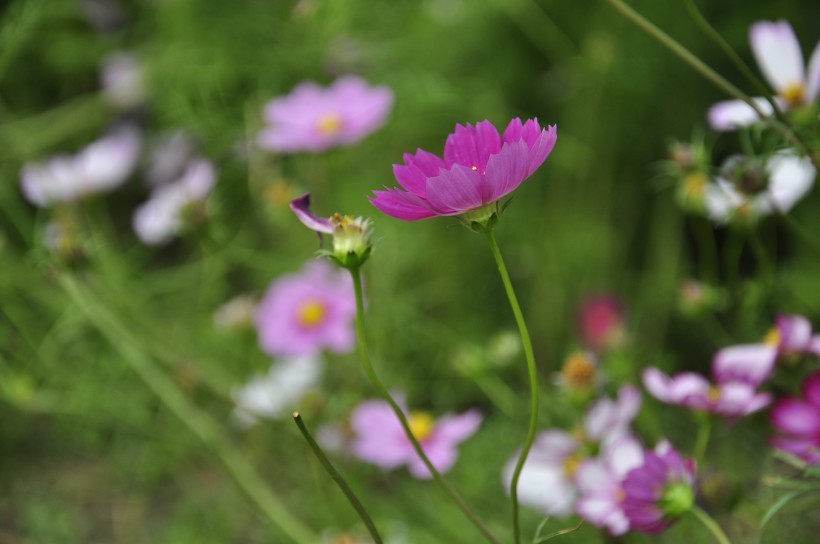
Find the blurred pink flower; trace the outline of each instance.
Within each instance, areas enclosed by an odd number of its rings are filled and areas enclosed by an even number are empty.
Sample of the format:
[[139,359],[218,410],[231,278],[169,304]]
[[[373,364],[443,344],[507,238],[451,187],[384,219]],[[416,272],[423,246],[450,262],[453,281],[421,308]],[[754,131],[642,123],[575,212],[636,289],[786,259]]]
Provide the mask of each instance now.
[[[749,34],[749,41],[757,63],[766,79],[776,91],[775,99],[781,108],[785,108],[814,103],[820,94],[820,43],[816,46],[806,69],[800,45],[790,24],[785,19],[777,22],[761,21],[752,25]],[[749,105],[740,100],[730,100],[716,103],[708,112],[709,124],[716,130],[726,131],[753,124],[759,121],[759,116]],[[767,116],[774,114],[771,106],[764,98],[754,98],[755,103]]]
[[[411,474],[418,479],[430,479],[432,475],[419,457],[405,433],[397,417],[387,402],[379,400],[372,400],[361,403],[354,411],[351,417],[351,426],[355,435],[350,445],[352,453],[359,458],[388,470],[407,465]],[[482,416],[477,410],[470,410],[460,415],[447,414],[435,421],[429,413],[412,411],[407,416],[411,430],[435,468],[440,472],[447,472],[456,462],[458,455],[458,445],[473,435],[481,424]],[[397,401],[400,405],[404,405],[404,401]]]
[[617,297],[609,295],[601,295],[586,299],[581,305],[578,320],[578,330],[581,341],[587,348],[597,352],[605,351],[623,346],[626,340],[626,330],[624,310],[623,305]]
[[60,203],[72,202],[88,196],[113,190],[125,182],[135,167],[141,147],[140,135],[136,128],[129,126],[124,126],[117,129],[110,134],[90,144],[75,155],[60,155],[53,157],[42,163],[27,163],[21,173],[21,188],[26,199],[38,206],[42,207]]
[[605,527],[612,536],[620,536],[628,531],[630,525],[623,508],[624,491],[621,484],[629,471],[643,464],[644,450],[639,441],[629,434],[616,440],[603,450],[600,458],[585,460],[575,476],[580,496],[576,505],[576,512],[586,521],[598,527]]
[[776,319],[776,324],[765,341],[776,345],[781,356],[798,355],[812,353],[820,357],[820,334],[813,334],[811,323],[806,317],[799,315],[793,315],[779,314]]
[[747,415],[763,408],[771,403],[773,397],[768,393],[761,393],[756,390],[772,374],[777,356],[776,347],[766,344],[750,344],[734,346],[720,350],[713,359],[712,369],[716,384],[712,384],[700,374],[685,372],[670,377],[654,367],[647,368],[643,374],[643,383],[650,394],[665,403],[681,405],[693,409],[715,413],[728,418],[734,418]]
[[654,451],[645,452],[642,464],[628,472],[622,484],[623,494],[623,510],[628,520],[630,529],[652,534],[663,531],[671,524],[691,509],[694,503],[694,493],[693,486],[696,469],[694,461],[690,459],[683,459],[679,453],[666,442],[662,442]]
[[[623,386],[616,400],[604,398],[595,403],[586,414],[581,428],[574,433],[558,429],[551,429],[540,434],[536,439],[522,471],[518,486],[518,494],[521,504],[535,509],[546,515],[562,517],[570,515],[574,510],[577,497],[576,473],[584,461],[588,459],[590,451],[604,451],[620,439],[629,435],[631,423],[639,411],[641,403],[640,393],[632,386]],[[506,490],[510,487],[515,466],[518,458],[517,454],[509,459],[503,470],[502,477]]]
[[150,198],[137,209],[133,216],[133,226],[137,235],[142,242],[149,245],[155,245],[168,242],[176,236],[185,224],[185,211],[193,206],[202,205],[213,189],[216,179],[216,172],[211,161],[199,158],[190,161],[181,178],[171,183],[159,186],[152,191]]
[[146,93],[144,83],[144,77],[142,65],[138,57],[130,53],[120,51],[112,53],[104,59],[101,71],[101,81],[104,98],[114,107],[124,110],[129,110],[141,105],[146,100]]
[[329,88],[323,88],[312,82],[301,83],[287,96],[275,98],[266,105],[264,112],[265,120],[272,125],[263,129],[258,136],[258,143],[263,148],[284,153],[293,153],[302,151],[319,152],[336,147],[354,144],[384,125],[394,99],[393,92],[386,86],[370,87],[366,81],[356,76],[346,76],[336,80]]
[[805,379],[802,388],[803,398],[788,397],[777,401],[770,414],[771,420],[780,435],[772,439],[772,444],[777,448],[797,456],[810,464],[820,464],[820,372],[816,372]]
[[[401,188],[393,187],[383,191],[375,191],[369,201],[385,214],[399,219],[412,221],[439,216],[453,216],[472,212],[478,220],[489,218],[496,210],[496,202],[511,192],[534,173],[546,159],[556,143],[557,131],[555,126],[542,130],[535,118],[523,123],[517,117],[509,123],[502,137],[494,125],[486,120],[473,125],[457,125],[454,133],[448,136],[445,146],[443,159],[431,153],[418,149],[415,155],[404,154],[405,165],[393,165],[394,174]],[[492,205],[493,210],[484,209]]]
[[325,261],[311,261],[297,274],[282,276],[274,281],[257,307],[255,319],[261,349],[274,357],[284,356],[288,357],[314,355],[326,349],[336,353],[347,353],[355,347],[354,323],[356,314],[356,307],[351,277],[344,271],[336,269]]

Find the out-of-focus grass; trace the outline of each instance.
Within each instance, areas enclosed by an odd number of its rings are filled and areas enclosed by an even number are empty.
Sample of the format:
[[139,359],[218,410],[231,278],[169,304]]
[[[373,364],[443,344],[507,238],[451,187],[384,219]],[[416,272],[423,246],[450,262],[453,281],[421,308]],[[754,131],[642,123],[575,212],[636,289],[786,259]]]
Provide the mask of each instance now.
[[[620,367],[620,377],[634,379],[646,364],[705,369],[716,344],[703,326],[675,315],[679,281],[696,272],[694,242],[671,191],[659,191],[652,164],[664,157],[670,138],[688,139],[711,103],[724,97],[612,11],[604,2],[429,0],[415,3],[212,1],[123,2],[130,24],[114,33],[96,35],[75,3],[17,0],[0,11],[0,383],[0,537],[23,542],[267,542],[282,536],[262,520],[207,451],[144,386],[55,283],[55,263],[40,241],[47,213],[28,206],[18,190],[22,163],[83,146],[117,117],[98,96],[98,65],[107,52],[128,48],[144,60],[149,78],[149,104],[138,116],[151,133],[185,127],[221,169],[210,222],[202,232],[157,250],[139,246],[130,228],[130,214],[148,192],[139,182],[87,204],[89,260],[74,271],[196,405],[216,419],[298,517],[318,530],[356,526],[356,517],[312,458],[290,421],[272,421],[243,433],[230,426],[230,390],[269,364],[252,337],[216,331],[211,320],[214,309],[237,293],[261,294],[273,277],[299,269],[316,248],[315,237],[296,222],[283,202],[266,202],[264,188],[277,181],[312,192],[317,210],[375,217],[378,245],[367,270],[370,345],[385,383],[406,391],[413,404],[441,413],[478,405],[488,417],[480,433],[463,446],[461,460],[448,476],[497,533],[508,534],[508,503],[500,482],[500,468],[524,438],[527,402],[523,368],[513,365],[488,372],[511,409],[506,414],[453,364],[467,345],[486,349],[488,338],[514,324],[484,240],[446,219],[404,224],[378,214],[364,199],[368,191],[393,184],[390,166],[418,147],[439,152],[454,124],[489,119],[500,126],[516,115],[559,124],[559,143],[544,167],[518,190],[497,232],[533,334],[545,393],[541,426],[571,423],[569,405],[549,394],[552,374],[573,345],[576,304],[589,292],[616,292],[627,302],[633,347]],[[247,141],[261,125],[261,105],[307,78],[324,82],[351,71],[393,88],[398,98],[389,124],[356,147],[273,160],[256,150],[246,162]],[[431,485],[340,457],[336,462],[380,524],[402,523],[408,542],[472,542],[477,534]],[[775,293],[761,300],[749,284],[722,319],[740,341],[755,341],[777,310],[820,316],[817,259],[771,224],[763,234],[778,241],[779,273]],[[726,2],[703,10],[747,60],[746,28],[756,19],[787,17],[807,45],[820,10],[812,1],[785,2]],[[373,396],[353,355],[330,358],[322,392],[303,411],[314,422],[341,420],[361,399]],[[720,52],[699,33],[680,4],[642,1],[634,5],[730,78],[740,81]],[[760,419],[742,423],[743,446],[727,431],[713,453],[741,488],[761,474]],[[684,446],[691,441],[691,422],[679,412],[648,401],[639,425],[652,440],[664,432]],[[774,521],[763,536],[811,534],[797,514]],[[818,230],[816,191],[795,212],[807,230]],[[663,538],[672,543],[706,539],[701,528],[688,523]],[[598,532],[587,526],[568,537],[580,542],[602,540]],[[759,511],[745,507],[735,513],[739,524],[754,524]],[[541,517],[526,510],[524,535],[532,534]],[[730,137],[714,140],[718,156],[733,149]],[[558,529],[569,524],[555,519],[547,527]]]

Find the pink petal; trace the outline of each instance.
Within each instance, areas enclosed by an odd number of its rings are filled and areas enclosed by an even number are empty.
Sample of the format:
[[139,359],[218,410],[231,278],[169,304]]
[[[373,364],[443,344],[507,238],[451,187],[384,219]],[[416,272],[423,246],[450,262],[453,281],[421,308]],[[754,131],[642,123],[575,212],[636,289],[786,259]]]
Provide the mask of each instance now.
[[393,169],[394,175],[401,186],[408,191],[422,197],[426,197],[426,180],[431,177],[438,176],[440,169],[445,169],[449,166],[447,162],[435,155],[424,150],[418,149],[415,155],[405,154],[404,157],[405,165],[393,165]]
[[770,376],[774,368],[777,356],[776,347],[765,344],[749,344],[729,347],[721,350],[715,355],[712,365],[713,373],[717,381],[721,383],[732,381],[745,381],[754,386],[758,386]]
[[333,225],[329,219],[316,216],[310,210],[310,193],[307,193],[300,197],[291,201],[290,206],[291,210],[295,213],[297,217],[304,225],[318,233],[333,234]]
[[449,415],[443,416],[436,422],[433,436],[431,437],[432,441],[446,443],[451,445],[455,445],[465,440],[473,435],[478,429],[481,424],[483,417],[479,411],[475,410],[471,410],[459,415]]
[[484,171],[490,156],[499,152],[501,148],[501,141],[497,130],[488,120],[477,123],[475,127],[469,124],[465,126],[457,125],[454,133],[449,135],[445,144],[444,158],[451,163],[459,164],[468,168],[477,168],[480,172]]
[[[712,129],[719,131],[730,131],[739,128],[752,125],[760,121],[760,117],[754,109],[746,103],[741,100],[729,100],[719,102],[713,105],[709,110],[707,114],[708,122]],[[775,112],[769,102],[763,98],[753,98],[755,103],[766,116],[770,116]]]
[[784,20],[776,22],[762,21],[752,25],[749,34],[750,44],[760,69],[773,88],[779,93],[791,85],[802,85],[805,80],[804,63],[801,47],[790,24]]
[[803,383],[802,390],[804,399],[820,411],[820,372],[816,372],[805,379]]
[[672,404],[679,404],[686,398],[695,395],[707,396],[710,386],[709,382],[703,377],[697,374],[689,372],[677,374],[673,379],[654,367],[650,367],[643,372],[643,382],[648,392],[661,401]]
[[427,201],[414,194],[406,192],[396,188],[386,188],[386,191],[374,191],[374,196],[368,197],[369,201],[378,209],[387,215],[399,219],[411,221],[419,220],[434,217],[442,214],[434,211]]
[[814,406],[794,398],[786,398],[778,401],[773,408],[770,416],[772,422],[780,432],[805,437],[816,436],[820,431],[820,411]]
[[512,192],[527,178],[529,166],[529,151],[524,141],[520,141],[510,144],[505,143],[501,151],[489,159],[486,170],[486,187],[488,194],[483,195],[485,202],[493,202]]
[[461,164],[455,164],[450,171],[442,170],[438,176],[428,179],[426,190],[427,198],[431,206],[436,209],[448,211],[439,215],[456,215],[489,203],[484,200],[485,184],[484,176],[479,172]]
[[809,321],[806,317],[798,315],[788,315],[780,314],[776,320],[776,326],[780,336],[779,349],[784,352],[802,352],[806,350],[811,340],[812,327]]

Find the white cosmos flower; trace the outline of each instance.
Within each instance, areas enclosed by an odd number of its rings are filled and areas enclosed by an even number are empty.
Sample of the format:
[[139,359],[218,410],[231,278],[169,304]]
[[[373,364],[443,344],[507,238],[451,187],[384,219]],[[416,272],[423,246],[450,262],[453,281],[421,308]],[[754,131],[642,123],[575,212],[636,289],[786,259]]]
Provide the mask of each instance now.
[[[765,78],[775,91],[775,99],[781,108],[787,109],[794,106],[814,103],[820,94],[820,41],[816,46],[806,67],[800,45],[790,24],[784,20],[775,22],[765,21],[756,22],[750,29],[749,39],[752,50],[758,65]],[[757,113],[747,104],[740,100],[730,100],[717,103],[708,112],[708,120],[713,129],[726,131],[753,124],[759,120]],[[771,105],[763,98],[754,98],[755,103],[766,116],[774,114]]]
[[290,414],[296,409],[298,404],[309,392],[317,387],[321,376],[322,360],[314,355],[283,360],[275,363],[266,374],[254,377],[245,385],[233,391],[232,396],[236,405],[234,416],[242,426],[249,427],[257,423],[259,418],[278,419]]
[[125,182],[135,167],[139,155],[141,144],[139,130],[130,126],[123,126],[106,136],[92,143],[74,155],[58,155],[39,163],[29,163],[24,166],[21,175],[21,188],[26,199],[38,206],[44,207],[59,203],[72,202],[91,195],[113,190]]
[[[816,169],[809,158],[799,156],[790,151],[781,151],[770,157],[764,164],[764,174],[768,179],[764,188],[753,194],[743,193],[730,181],[722,176],[705,188],[704,198],[709,219],[718,223],[725,223],[736,217],[746,219],[753,219],[775,213],[787,213],[812,188],[816,174]],[[727,163],[738,160],[732,157]]]

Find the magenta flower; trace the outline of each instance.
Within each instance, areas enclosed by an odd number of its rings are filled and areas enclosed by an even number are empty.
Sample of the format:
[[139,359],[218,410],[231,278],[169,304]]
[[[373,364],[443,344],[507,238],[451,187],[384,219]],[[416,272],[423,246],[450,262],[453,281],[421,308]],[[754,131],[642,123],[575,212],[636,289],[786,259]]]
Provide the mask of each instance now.
[[355,347],[354,325],[356,310],[352,282],[348,274],[332,267],[329,263],[322,261],[312,261],[306,265],[300,273],[281,277],[273,282],[258,305],[255,317],[260,346],[265,352],[275,357],[293,357],[315,355],[325,349],[338,353],[347,353]]
[[780,435],[772,439],[772,445],[779,449],[797,456],[810,464],[820,464],[820,372],[816,372],[805,379],[803,383],[803,399],[789,397],[778,400],[771,412],[771,421]]
[[712,368],[716,383],[712,384],[704,377],[696,373],[686,372],[670,377],[654,367],[647,368],[643,374],[643,382],[650,394],[665,403],[681,405],[696,410],[700,410],[718,414],[728,418],[734,418],[744,416],[759,410],[771,403],[772,397],[769,393],[760,393],[756,390],[771,374],[774,368],[777,352],[774,347],[766,344],[732,346],[721,350],[713,358]]
[[[775,99],[782,108],[786,108],[814,103],[820,95],[820,43],[816,46],[806,67],[800,45],[790,24],[785,19],[777,22],[761,21],[752,25],[749,34],[749,41],[757,63],[766,79],[775,90]],[[716,130],[731,130],[756,123],[759,119],[757,113],[747,104],[740,100],[730,100],[717,103],[709,110],[708,117],[710,125]],[[754,98],[756,105],[767,115],[773,115],[773,110],[769,102],[762,98]]]
[[[420,479],[431,479],[432,475],[417,454],[396,415],[386,401],[372,400],[361,403],[353,412],[350,423],[355,436],[350,445],[353,454],[364,461],[374,464],[387,470],[391,470],[406,465],[413,476]],[[475,433],[480,425],[483,418],[477,410],[471,410],[459,415],[447,414],[436,420],[426,412],[413,411],[407,414],[409,425],[415,437],[435,468],[442,473],[448,471],[456,462],[458,455],[457,446]],[[399,404],[403,405],[404,401],[398,400]]]
[[347,76],[339,79],[326,89],[312,82],[301,83],[287,96],[275,98],[266,105],[264,112],[265,120],[272,125],[263,129],[258,136],[258,143],[263,148],[283,153],[308,152],[321,152],[331,148],[354,144],[384,125],[394,99],[393,92],[385,86],[371,87],[363,79],[353,76]]
[[419,149],[415,155],[404,154],[405,165],[394,165],[394,175],[402,188],[389,188],[385,191],[375,191],[369,201],[385,214],[399,219],[412,221],[439,216],[452,216],[467,214],[469,219],[481,222],[490,218],[497,210],[496,202],[511,192],[534,173],[546,159],[556,143],[557,131],[555,126],[542,130],[535,118],[523,123],[517,117],[509,123],[502,137],[489,121],[456,126],[455,132],[448,136],[444,151],[444,158]]
[[626,340],[626,333],[624,309],[622,303],[617,297],[609,295],[589,297],[581,305],[578,321],[578,329],[582,343],[590,349],[599,352],[623,346]]
[[629,522],[630,529],[648,533],[657,533],[662,531],[693,507],[694,501],[693,483],[696,470],[694,461],[690,459],[685,460],[667,443],[662,443],[653,451],[645,452],[642,464],[628,472],[622,484],[623,494],[623,511]]

